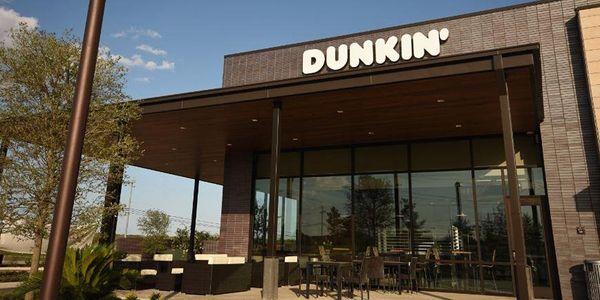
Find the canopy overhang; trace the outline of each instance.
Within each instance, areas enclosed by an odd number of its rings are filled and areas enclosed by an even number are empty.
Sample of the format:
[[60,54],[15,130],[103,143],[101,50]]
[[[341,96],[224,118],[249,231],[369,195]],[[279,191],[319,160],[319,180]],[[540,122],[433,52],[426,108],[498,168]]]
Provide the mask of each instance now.
[[510,98],[514,132],[534,132],[543,117],[539,93],[539,57],[537,45],[523,47],[505,49],[444,58],[431,58],[423,61],[378,67],[262,84],[218,89],[140,100],[142,118],[134,124],[134,134],[141,143],[145,154],[133,165],[149,169],[191,178],[199,174],[201,180],[219,184],[223,183],[225,152],[230,151],[269,151],[271,143],[271,123],[272,101],[282,101],[282,149],[307,148],[328,146],[391,142],[411,140],[502,134],[502,128],[493,61],[493,55],[503,55]]

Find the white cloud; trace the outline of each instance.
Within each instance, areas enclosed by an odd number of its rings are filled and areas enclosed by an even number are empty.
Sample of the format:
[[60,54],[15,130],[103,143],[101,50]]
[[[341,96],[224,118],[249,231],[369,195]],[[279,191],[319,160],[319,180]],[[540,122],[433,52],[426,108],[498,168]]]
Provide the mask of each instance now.
[[118,32],[111,34],[112,37],[117,38],[132,37],[130,38],[136,39],[142,36],[152,38],[162,38],[162,35],[158,32],[154,30],[148,29],[138,28],[134,27],[130,27],[129,29]]
[[124,57],[120,55],[113,55],[113,57],[117,58],[121,64],[129,68],[140,67],[144,69],[152,71],[157,70],[174,70],[175,64],[172,62],[166,60],[162,60],[162,62],[158,63],[154,61],[150,60],[147,61],[143,59],[141,55],[136,54],[128,58],[129,57]]
[[22,16],[17,12],[11,9],[0,6],[0,42],[5,42],[10,45],[9,36],[9,30],[17,26],[21,23],[25,23],[27,27],[32,28],[36,28],[38,25],[38,20],[33,17],[26,17]]
[[163,56],[167,54],[167,51],[144,44],[140,44],[135,48],[141,51],[142,51],[153,54],[154,55],[158,55]]
[[100,45],[99,48],[98,52],[98,56],[102,58],[108,58],[110,54],[110,48],[106,46]]
[[137,82],[144,83],[148,83],[150,82],[150,78],[148,77],[138,77],[134,79]]

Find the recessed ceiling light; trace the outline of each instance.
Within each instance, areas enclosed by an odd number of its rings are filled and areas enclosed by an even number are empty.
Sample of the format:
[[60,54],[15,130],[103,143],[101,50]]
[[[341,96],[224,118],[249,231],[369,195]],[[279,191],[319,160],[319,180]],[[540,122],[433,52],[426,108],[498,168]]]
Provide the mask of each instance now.
[[455,127],[458,128],[462,128],[462,124],[456,124]]
[[212,161],[216,163],[218,161],[215,159]]
[[183,130],[188,129],[186,127],[182,126],[179,127],[180,130]]
[[446,101],[443,99],[437,99],[436,102],[439,103],[443,103]]
[[532,131],[527,131],[526,134],[528,135],[532,135],[535,133]]
[[343,114],[345,112],[342,110],[337,110],[336,112],[339,114]]
[[227,143],[227,146],[231,147],[233,145],[231,143]]
[[170,149],[173,151],[176,151],[178,149],[174,147]]
[[293,141],[297,141],[300,140],[296,137],[292,138]]
[[369,135],[373,135],[376,134],[372,131],[369,131],[368,134]]
[[168,166],[169,164],[170,163],[165,163],[165,166]]
[[250,120],[253,122],[258,122],[258,119],[254,118]]

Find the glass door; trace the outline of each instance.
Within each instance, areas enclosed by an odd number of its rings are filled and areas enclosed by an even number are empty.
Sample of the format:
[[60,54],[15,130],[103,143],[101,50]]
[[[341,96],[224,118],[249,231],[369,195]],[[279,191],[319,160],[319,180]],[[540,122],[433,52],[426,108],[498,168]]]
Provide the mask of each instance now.
[[531,269],[531,273],[534,289],[535,298],[552,298],[552,292],[546,243],[545,222],[545,216],[541,202],[545,200],[545,197],[535,196],[521,196],[521,211],[526,250],[527,261]]

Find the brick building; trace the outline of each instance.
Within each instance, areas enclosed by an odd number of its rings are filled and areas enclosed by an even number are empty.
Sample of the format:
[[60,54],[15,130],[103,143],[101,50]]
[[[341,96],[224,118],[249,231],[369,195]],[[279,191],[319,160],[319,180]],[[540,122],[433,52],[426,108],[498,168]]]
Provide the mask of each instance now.
[[600,1],[590,0],[540,1],[488,11],[224,56],[223,88],[140,100],[144,116],[134,127],[146,151],[137,166],[224,185],[219,252],[245,257],[288,255],[318,256],[321,245],[342,259],[361,256],[369,246],[399,259],[415,256],[432,266],[429,288],[473,293],[520,294],[530,287],[537,297],[580,299],[586,293],[580,267],[585,259],[600,259],[600,173],[598,161],[598,104],[600,76]]

